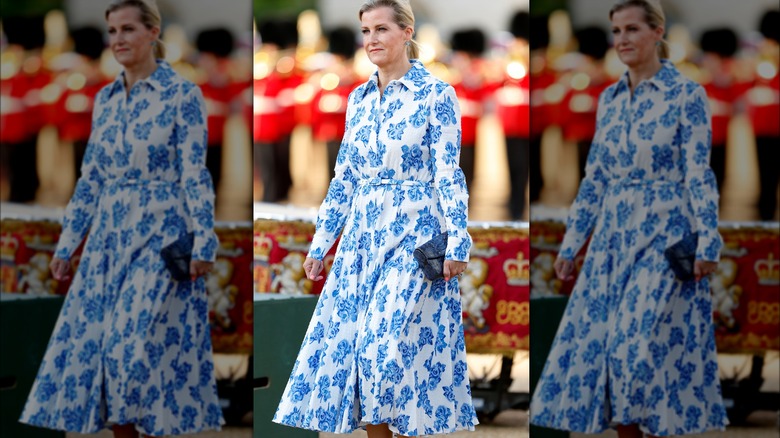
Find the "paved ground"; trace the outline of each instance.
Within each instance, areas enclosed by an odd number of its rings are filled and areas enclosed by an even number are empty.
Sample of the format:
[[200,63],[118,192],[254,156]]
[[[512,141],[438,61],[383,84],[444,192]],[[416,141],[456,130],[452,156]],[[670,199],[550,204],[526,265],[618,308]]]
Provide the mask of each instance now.
[[[220,432],[206,432],[189,436],[197,438],[252,438],[252,427],[229,427],[224,429]],[[91,435],[72,433],[66,434],[66,438],[113,438],[113,434],[109,430],[105,430],[97,434]],[[270,437],[262,437],[265,438],[272,438]]]
[[[503,412],[490,424],[480,424],[475,432],[460,432],[444,436],[451,438],[529,438],[527,411],[513,410]],[[779,412],[762,411],[751,414],[746,424],[728,428],[725,433],[713,432],[697,435],[689,435],[693,438],[776,438],[780,435]],[[229,427],[218,433],[212,432],[201,433],[193,436],[197,438],[252,438],[251,428],[243,428]],[[95,435],[86,435],[71,433],[66,434],[66,438],[111,438],[112,434],[107,430]],[[318,438],[341,438],[345,437],[358,438],[366,438],[366,433],[362,430],[349,435],[342,435],[321,433]],[[571,438],[617,438],[615,431],[609,431],[599,435],[571,434]],[[257,437],[261,438],[274,438],[272,437]]]
[[[726,432],[711,432],[693,435],[688,435],[685,437],[698,438],[778,438],[780,435],[780,423],[778,423],[780,413],[776,412],[760,411],[752,414],[747,420],[746,424],[727,428]],[[571,434],[571,438],[617,438],[616,431],[609,431],[599,435]]]
[[[476,431],[472,432],[459,432],[451,434],[437,436],[452,438],[528,438],[527,412],[518,410],[509,410],[498,415],[491,424],[481,424],[477,426]],[[359,430],[350,435],[344,435],[325,433],[320,433],[318,438],[367,438],[365,431]]]

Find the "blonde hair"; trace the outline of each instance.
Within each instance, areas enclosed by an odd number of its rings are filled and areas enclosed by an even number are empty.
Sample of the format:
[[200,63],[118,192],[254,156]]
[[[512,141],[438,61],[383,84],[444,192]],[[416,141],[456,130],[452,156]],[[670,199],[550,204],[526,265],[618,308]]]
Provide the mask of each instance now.
[[[113,0],[104,13],[106,20],[111,13],[123,8],[130,7],[134,7],[138,9],[140,13],[140,21],[147,29],[151,29],[155,27],[161,29],[161,16],[155,0]],[[165,48],[162,41],[158,38],[154,43],[154,57],[162,60],[165,56]]]
[[[637,7],[643,10],[645,21],[651,29],[656,29],[660,27],[665,27],[665,15],[659,1],[657,0],[618,0],[612,7],[609,12],[609,18],[612,19],[614,13],[630,7]],[[667,42],[661,38],[657,47],[657,54],[660,59],[664,59],[669,57],[669,48]]]
[[[389,7],[393,12],[393,21],[402,29],[410,28],[414,31],[415,18],[410,3],[406,0],[367,0],[361,7],[359,11],[359,19],[362,19],[362,15],[365,13],[381,7]],[[406,48],[407,55],[409,59],[415,59],[419,58],[419,44],[412,38]]]

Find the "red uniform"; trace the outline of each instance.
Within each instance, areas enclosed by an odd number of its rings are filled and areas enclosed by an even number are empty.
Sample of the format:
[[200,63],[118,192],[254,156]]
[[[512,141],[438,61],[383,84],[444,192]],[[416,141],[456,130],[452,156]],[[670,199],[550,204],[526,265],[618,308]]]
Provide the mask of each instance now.
[[0,82],[0,97],[2,104],[0,104],[0,143],[17,143],[29,140],[36,137],[41,128],[45,125],[44,111],[41,96],[41,90],[50,83],[52,78],[50,73],[42,68],[38,68],[35,72],[27,73],[20,69],[18,73],[11,77]]
[[585,89],[579,90],[571,88],[562,101],[561,110],[561,117],[565,122],[561,123],[563,134],[565,140],[579,143],[584,142],[590,143],[595,135],[596,117],[599,97],[601,93],[609,84],[609,82],[594,83],[591,81]]
[[530,103],[533,114],[530,129],[530,136],[533,138],[540,137],[546,128],[555,123],[556,119],[555,114],[555,109],[556,105],[548,101],[545,94],[548,88],[556,83],[557,79],[555,72],[546,68],[537,74],[533,75],[530,81]]
[[342,79],[336,88],[329,90],[320,89],[315,95],[311,102],[311,120],[313,135],[314,139],[320,141],[341,141],[344,135],[346,118],[346,112],[348,101],[348,97],[351,92],[358,84],[356,81],[351,81]]
[[[533,85],[530,80],[530,75],[525,75],[520,80],[509,77],[507,77],[504,83],[496,92],[497,110],[506,137],[512,137],[529,138],[532,131],[531,122],[529,117],[530,105],[534,105],[530,100],[530,90]],[[536,112],[533,117],[537,117]]]
[[85,142],[88,141],[91,131],[92,112],[94,105],[94,99],[98,93],[109,81],[102,79],[93,83],[89,83],[78,89],[74,89],[66,87],[57,104],[57,117],[56,122],[61,140]]
[[271,80],[273,79],[269,76],[263,78],[254,80],[253,89],[253,138],[255,142],[266,143],[273,143],[277,141],[281,138],[279,122],[280,114],[280,109],[277,101],[277,97],[281,88],[279,81]]
[[461,138],[462,146],[467,147],[473,147],[476,142],[476,138],[477,124],[483,113],[483,102],[488,92],[488,86],[481,84],[475,87],[468,86],[461,81],[452,84],[458,98],[459,104],[461,111],[461,126],[462,134]]
[[746,94],[749,112],[755,135],[758,137],[780,137],[780,104],[780,73],[775,65],[774,77],[769,78],[757,77],[752,89]]
[[222,144],[224,137],[224,128],[229,112],[229,105],[231,97],[229,85],[219,86],[206,82],[200,85],[205,102],[207,113],[208,143],[210,146]]

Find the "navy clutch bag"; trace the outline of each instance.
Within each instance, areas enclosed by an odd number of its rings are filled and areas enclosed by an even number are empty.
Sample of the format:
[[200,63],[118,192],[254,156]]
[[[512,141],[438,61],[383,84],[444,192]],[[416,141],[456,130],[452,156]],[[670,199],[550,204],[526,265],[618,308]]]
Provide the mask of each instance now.
[[432,281],[443,277],[443,267],[447,245],[448,235],[446,231],[426,242],[414,250],[413,256],[418,263],[427,279]]
[[182,236],[178,239],[161,250],[161,254],[166,266],[175,280],[180,281],[185,281],[190,280],[190,265],[194,243],[194,233],[191,232]]
[[682,239],[665,250],[664,254],[668,261],[671,268],[679,280],[684,281],[689,281],[694,279],[694,268],[695,258],[698,241],[698,233],[694,232],[686,235]]

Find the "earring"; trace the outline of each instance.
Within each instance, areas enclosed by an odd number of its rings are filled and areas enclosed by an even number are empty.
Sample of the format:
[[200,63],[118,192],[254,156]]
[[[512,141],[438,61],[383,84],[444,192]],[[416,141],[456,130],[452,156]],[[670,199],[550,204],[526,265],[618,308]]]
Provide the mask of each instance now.
[[661,46],[661,41],[657,41],[656,44],[656,46]]
[[152,41],[150,45],[152,46],[156,46],[157,43],[156,40],[154,41]]
[[406,41],[405,44],[406,46],[410,46],[411,44],[411,42],[410,41]]

